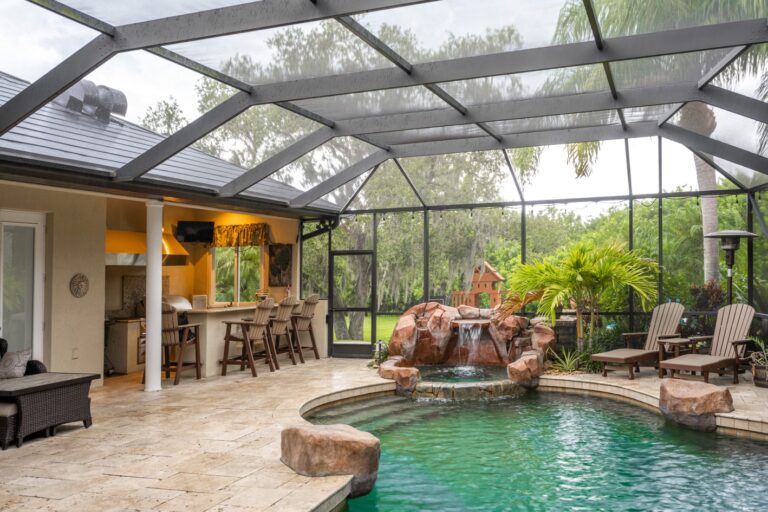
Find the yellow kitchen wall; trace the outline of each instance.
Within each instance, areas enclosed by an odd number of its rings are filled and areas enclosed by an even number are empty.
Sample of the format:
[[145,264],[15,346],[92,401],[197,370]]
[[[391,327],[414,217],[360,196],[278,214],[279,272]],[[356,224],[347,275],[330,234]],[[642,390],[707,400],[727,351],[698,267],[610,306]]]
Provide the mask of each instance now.
[[[0,208],[16,210],[42,212],[46,214],[45,263],[44,362],[50,371],[101,373],[103,366],[105,293],[105,270],[104,242],[106,207],[106,198],[60,190],[0,182]],[[69,281],[75,273],[84,273],[89,279],[89,292],[82,298],[76,298],[69,292]]]
[[[232,225],[264,222],[270,225],[274,243],[293,244],[293,277],[292,294],[296,295],[299,275],[299,258],[297,242],[299,226],[299,220],[175,206],[166,204],[164,208],[164,232],[174,234],[177,223],[182,220],[203,221],[211,221],[218,225]],[[212,288],[212,261],[210,249],[202,244],[183,244],[190,254],[187,266],[165,266],[162,273],[169,278],[169,293],[184,296],[191,300],[193,294],[202,294],[209,295]],[[130,231],[146,231],[146,208],[143,202],[109,199],[107,210],[107,228]],[[121,283],[123,275],[144,273],[144,269],[135,267],[107,267],[107,310],[119,309],[122,301]],[[262,283],[267,284],[268,255],[265,247],[262,263]],[[271,288],[270,292],[277,301],[285,296],[284,288]]]

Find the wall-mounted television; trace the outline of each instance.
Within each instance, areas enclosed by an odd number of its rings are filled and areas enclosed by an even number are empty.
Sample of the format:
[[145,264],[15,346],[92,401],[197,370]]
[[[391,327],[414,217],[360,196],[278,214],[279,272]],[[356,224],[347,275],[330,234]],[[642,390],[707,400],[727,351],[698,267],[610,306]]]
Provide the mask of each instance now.
[[176,234],[176,239],[181,242],[192,243],[198,242],[203,243],[213,243],[214,222],[194,221],[179,221],[177,225]]

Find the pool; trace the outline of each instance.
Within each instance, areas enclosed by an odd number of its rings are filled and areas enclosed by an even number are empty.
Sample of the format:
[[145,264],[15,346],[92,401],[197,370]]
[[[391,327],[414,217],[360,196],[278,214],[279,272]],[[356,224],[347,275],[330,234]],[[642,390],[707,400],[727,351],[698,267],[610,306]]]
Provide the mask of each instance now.
[[518,398],[499,401],[447,402],[421,402],[386,396],[320,410],[310,420],[316,423],[347,423],[380,437],[382,449],[378,480],[371,494],[349,501],[349,512],[391,511],[646,510],[755,510],[764,507],[768,477],[768,443],[691,431],[665,423],[662,417],[639,407],[600,398],[533,392]]

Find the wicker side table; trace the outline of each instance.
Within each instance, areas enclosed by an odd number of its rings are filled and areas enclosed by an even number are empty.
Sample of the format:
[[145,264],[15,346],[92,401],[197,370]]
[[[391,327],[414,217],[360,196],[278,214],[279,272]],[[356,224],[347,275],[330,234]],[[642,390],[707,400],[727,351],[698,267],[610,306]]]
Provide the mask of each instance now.
[[50,429],[69,422],[82,421],[87,429],[92,423],[89,393],[90,382],[101,377],[97,374],[45,373],[0,381],[0,399],[15,402],[18,408],[17,429],[15,435],[16,446],[20,447],[25,436],[32,433]]

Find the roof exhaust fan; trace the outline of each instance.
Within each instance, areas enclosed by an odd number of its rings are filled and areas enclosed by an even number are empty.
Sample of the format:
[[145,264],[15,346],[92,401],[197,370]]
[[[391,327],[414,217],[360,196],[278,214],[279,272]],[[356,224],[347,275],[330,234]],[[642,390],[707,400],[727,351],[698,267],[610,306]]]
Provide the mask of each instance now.
[[82,80],[74,85],[54,100],[54,102],[70,110],[93,117],[103,123],[108,124],[112,114],[123,116],[127,113],[127,99],[124,93],[116,89],[101,85],[97,85],[88,80]]

